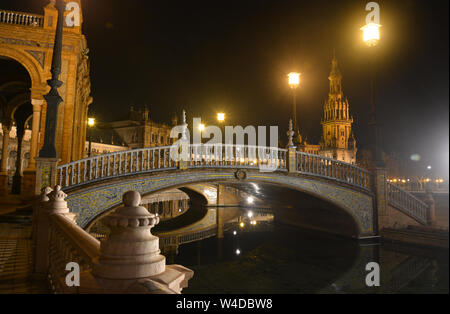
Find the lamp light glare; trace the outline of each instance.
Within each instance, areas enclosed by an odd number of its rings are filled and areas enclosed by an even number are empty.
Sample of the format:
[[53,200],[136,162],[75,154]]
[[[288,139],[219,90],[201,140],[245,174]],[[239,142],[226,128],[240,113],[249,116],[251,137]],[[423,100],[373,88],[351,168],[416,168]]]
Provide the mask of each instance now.
[[290,84],[291,88],[296,88],[300,83],[300,73],[294,72],[292,72],[288,74],[289,86]]
[[361,29],[363,32],[363,41],[369,46],[373,46],[377,45],[377,44],[380,39],[380,33],[379,29],[381,25],[371,22],[362,27]]
[[88,118],[88,125],[89,127],[93,127],[95,124],[95,118]]

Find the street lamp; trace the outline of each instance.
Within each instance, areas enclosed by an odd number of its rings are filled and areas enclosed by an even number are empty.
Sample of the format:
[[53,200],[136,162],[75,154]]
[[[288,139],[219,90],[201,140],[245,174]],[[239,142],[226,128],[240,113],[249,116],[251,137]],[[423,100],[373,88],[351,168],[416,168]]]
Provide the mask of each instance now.
[[292,72],[288,74],[288,82],[293,94],[293,118],[294,132],[297,132],[297,122],[296,115],[297,111],[296,106],[296,91],[298,87],[300,84],[300,73],[294,72]]
[[[379,29],[381,25],[372,21],[368,21],[366,25],[361,28],[363,35],[363,40],[366,45],[371,48],[371,55],[369,59],[370,67],[370,114],[369,125],[372,130],[373,141],[372,152],[376,168],[377,167],[384,167],[384,162],[382,158],[381,147],[381,137],[380,130],[377,123],[375,100],[374,84],[375,78],[375,65],[374,47],[378,45],[380,38],[380,34]],[[375,18],[378,22],[379,17]]]
[[88,158],[91,157],[91,130],[93,126],[94,128],[95,122],[95,118],[88,118],[88,139],[89,143],[88,148]]
[[225,119],[225,113],[218,113],[217,115],[217,119],[219,122],[223,122]]
[[62,0],[57,0],[55,6],[58,12],[57,21],[51,67],[50,71],[52,75],[50,79],[47,82],[50,87],[49,93],[44,96],[47,104],[46,115],[44,139],[43,147],[41,149],[39,153],[39,157],[48,158],[57,158],[57,154],[55,144],[58,116],[58,108],[63,100],[58,91],[58,89],[63,83],[59,79],[61,72],[62,46],[63,38],[64,15],[65,7],[65,2]]
[[381,25],[371,22],[362,27],[361,29],[363,32],[363,41],[370,47],[376,46],[378,43],[380,39],[380,33],[379,29]]

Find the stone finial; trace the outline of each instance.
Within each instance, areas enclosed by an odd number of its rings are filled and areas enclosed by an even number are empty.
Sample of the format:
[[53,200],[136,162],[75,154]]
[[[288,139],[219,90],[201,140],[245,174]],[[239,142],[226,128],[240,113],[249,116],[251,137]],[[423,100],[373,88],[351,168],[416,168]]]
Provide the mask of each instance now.
[[67,207],[67,203],[64,199],[68,196],[61,190],[61,186],[57,185],[56,185],[53,190],[48,195],[49,200],[48,207],[50,214],[70,213],[69,212],[69,208]]
[[188,140],[188,134],[187,136],[188,126],[186,118],[186,112],[187,111],[183,110],[182,115],[182,119],[183,123],[182,124],[183,128],[182,132],[182,136],[181,140],[186,141]]
[[294,134],[293,127],[293,123],[291,118],[289,121],[289,129],[287,133],[288,137],[288,146],[290,147],[294,146],[293,139]]
[[153,214],[149,213],[145,207],[139,206],[141,201],[141,197],[139,193],[135,191],[128,191],[123,196],[124,206],[119,208],[113,213],[104,218],[102,222],[111,229],[109,236],[101,242],[101,251],[99,262],[94,268],[93,274],[98,278],[120,280],[135,280],[157,275],[165,271],[165,257],[160,255],[159,244],[159,238],[151,234],[150,229],[159,223],[159,218]]
[[48,194],[52,192],[54,190],[50,187],[46,187],[42,189],[40,197],[40,202],[45,202],[49,201],[49,199]]

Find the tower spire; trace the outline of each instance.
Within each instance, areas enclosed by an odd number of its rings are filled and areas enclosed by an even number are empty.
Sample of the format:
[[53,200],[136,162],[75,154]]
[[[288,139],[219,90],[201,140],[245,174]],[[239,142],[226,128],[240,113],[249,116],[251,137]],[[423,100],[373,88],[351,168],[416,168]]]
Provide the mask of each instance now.
[[333,49],[333,56],[332,60],[331,71],[329,76],[330,86],[330,98],[339,99],[343,98],[342,97],[342,76],[339,69],[338,64],[337,57],[336,59],[335,49]]

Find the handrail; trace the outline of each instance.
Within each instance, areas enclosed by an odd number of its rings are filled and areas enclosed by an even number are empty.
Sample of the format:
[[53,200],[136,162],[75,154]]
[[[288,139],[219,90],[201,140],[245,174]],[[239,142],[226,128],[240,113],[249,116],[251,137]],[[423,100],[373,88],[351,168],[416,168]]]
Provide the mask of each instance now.
[[[111,153],[87,158],[61,165],[57,167],[57,182],[62,188],[72,187],[98,181],[104,179],[126,175],[176,169],[179,163],[171,158],[171,154],[177,150],[177,146],[164,146],[162,147],[151,147]],[[283,149],[267,147],[214,144],[214,145],[196,144],[189,147],[187,162],[187,168],[234,168],[257,169],[261,167],[271,167],[281,171],[287,171],[287,150]]]
[[348,163],[330,158],[303,152],[296,152],[297,156],[296,172],[303,174],[332,179],[341,182],[356,186],[368,191],[372,190],[373,175],[367,170]]
[[426,203],[417,198],[413,195],[394,184],[387,182],[387,199],[389,204],[401,210],[406,214],[412,218],[423,224],[427,224],[427,218],[429,207]]
[[[136,149],[111,153],[87,158],[61,165],[57,167],[57,183],[64,188],[77,186],[109,178],[133,174],[144,173],[175,169],[178,167],[178,163],[171,158],[171,153],[177,153],[177,146],[165,146]],[[193,169],[204,168],[261,169],[266,169],[287,172],[287,150],[274,147],[267,147],[225,144],[195,144],[188,146],[187,163],[187,168]],[[318,155],[301,152],[296,152],[296,173],[331,179],[358,187],[371,192],[373,177],[370,172],[351,164]]]
[[50,216],[50,230],[49,253],[49,274],[50,284],[54,292],[63,291],[65,287],[61,286],[60,278],[65,277],[65,271],[66,263],[75,262],[80,265],[80,270],[86,270],[92,268],[94,260],[100,256],[100,242],[80,227],[61,214],[55,214]]
[[5,10],[0,10],[0,23],[19,25],[28,26],[39,27],[43,27],[44,16],[35,14]]

